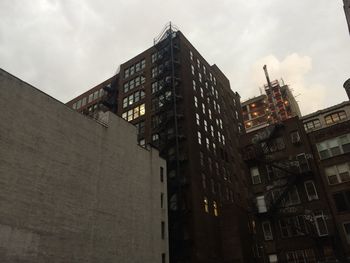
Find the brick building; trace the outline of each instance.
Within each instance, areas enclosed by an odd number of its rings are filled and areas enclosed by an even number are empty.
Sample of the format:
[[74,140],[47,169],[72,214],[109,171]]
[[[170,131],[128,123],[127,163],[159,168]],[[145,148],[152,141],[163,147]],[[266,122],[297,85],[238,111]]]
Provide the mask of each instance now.
[[350,260],[350,102],[347,101],[342,103],[316,112],[303,117],[303,122],[313,149],[314,157],[321,175],[322,181],[326,190],[332,210],[341,242],[338,246],[343,248],[345,252],[345,256]]
[[[168,182],[170,262],[223,262],[227,258],[231,258],[229,262],[244,261],[249,255],[237,240],[241,240],[241,230],[233,231],[231,236],[223,238],[226,232],[222,230],[221,225],[227,226],[244,219],[238,215],[246,213],[247,183],[244,176],[243,164],[239,155],[239,134],[244,131],[239,94],[231,90],[229,81],[216,65],[209,64],[184,36],[170,24],[154,41],[153,46],[126,62],[120,65],[120,70],[115,76],[67,103],[71,107],[85,114],[94,114],[95,110],[107,107],[138,128],[139,145],[151,144],[159,149],[161,156],[167,160]],[[222,212],[228,210],[241,212]],[[237,251],[234,256],[230,251]],[[103,96],[103,88],[107,93]]]
[[255,262],[286,262],[290,263],[303,262],[322,262],[339,258],[338,243],[337,233],[325,190],[314,159],[312,154],[312,150],[302,124],[297,116],[258,130],[250,132],[242,137],[243,152],[251,182],[251,199],[255,205],[256,209],[252,210],[250,222],[251,231],[254,235],[252,246]]

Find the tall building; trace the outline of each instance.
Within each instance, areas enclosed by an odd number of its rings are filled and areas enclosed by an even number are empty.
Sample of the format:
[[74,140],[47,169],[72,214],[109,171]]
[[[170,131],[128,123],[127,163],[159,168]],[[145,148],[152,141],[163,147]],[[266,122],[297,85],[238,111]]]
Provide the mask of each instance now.
[[303,122],[314,152],[314,158],[316,162],[332,209],[331,210],[336,223],[336,227],[341,241],[337,246],[345,251],[345,256],[350,262],[350,102],[347,101],[340,104],[315,112],[303,117]]
[[350,0],[343,0],[344,4],[343,8],[344,8],[345,15],[347,20],[349,31],[350,34]]
[[312,149],[302,123],[298,118],[294,117],[255,131],[245,134],[241,139],[243,148],[244,158],[247,165],[250,178],[252,198],[256,208],[252,210],[250,223],[254,235],[253,242],[255,262],[286,262],[290,263],[303,262],[334,262],[342,257],[342,252],[339,246],[339,240],[326,193],[314,159]]
[[[67,103],[71,107],[81,112],[93,115],[94,109],[107,106],[123,118],[137,127],[140,145],[150,144],[159,148],[161,156],[167,160],[168,184],[170,262],[178,263],[183,262],[226,262],[225,258],[244,261],[251,253],[239,242],[242,230],[247,227],[244,217],[240,216],[246,209],[247,185],[239,152],[239,134],[244,131],[239,94],[231,90],[229,81],[216,65],[210,65],[192,45],[179,30],[170,24],[154,41],[154,45],[140,54],[120,65],[120,70],[115,76]],[[244,227],[231,231],[232,235],[228,238],[220,226],[241,222]],[[234,212],[221,213],[227,209]],[[104,96],[102,89],[108,93]],[[238,251],[234,255],[231,251]]]
[[0,198],[1,202],[0,217],[0,263],[24,262],[28,263],[49,262],[69,262],[73,263],[98,262],[168,262],[166,180],[166,163],[155,148],[144,149],[138,145],[136,129],[123,119],[108,112],[100,116],[97,121],[77,113],[62,103],[6,72],[0,69],[0,103],[2,107],[0,127]]

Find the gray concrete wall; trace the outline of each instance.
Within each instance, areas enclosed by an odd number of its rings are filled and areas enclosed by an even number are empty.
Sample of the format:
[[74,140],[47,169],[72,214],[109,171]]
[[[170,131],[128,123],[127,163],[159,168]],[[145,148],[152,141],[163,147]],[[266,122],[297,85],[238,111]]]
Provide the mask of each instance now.
[[[49,96],[0,69],[0,258],[0,262],[5,263],[24,262],[29,263],[112,262],[161,262],[162,253],[168,255],[167,232],[164,241],[161,237],[161,220],[167,227],[166,212],[166,181],[160,182],[160,166],[166,167],[165,161],[160,159],[156,150],[146,150],[137,145],[135,127],[115,115],[109,114],[107,127],[76,112]],[[161,208],[160,196],[164,192],[164,208]]]

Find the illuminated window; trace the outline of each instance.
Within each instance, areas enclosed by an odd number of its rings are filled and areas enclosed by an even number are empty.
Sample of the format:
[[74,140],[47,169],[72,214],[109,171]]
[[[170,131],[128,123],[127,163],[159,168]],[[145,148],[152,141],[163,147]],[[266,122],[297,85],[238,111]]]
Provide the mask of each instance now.
[[196,113],[196,122],[199,127],[200,125],[200,117],[198,113]]
[[196,96],[194,96],[194,104],[197,109],[198,106],[198,101]]
[[191,65],[191,69],[192,75],[195,75],[195,72],[194,67],[195,66]]
[[216,216],[220,215],[218,213],[218,207],[216,201],[213,201],[213,204],[214,216],[218,217]]
[[193,90],[196,91],[196,83],[194,79],[193,82]]
[[203,199],[204,205],[204,211],[207,213],[209,213],[209,206],[207,197],[204,197],[204,201]]
[[193,60],[193,54],[191,50],[190,53],[190,59]]
[[140,115],[141,116],[143,116],[145,113],[145,104],[141,104],[140,107],[140,111],[139,109]]

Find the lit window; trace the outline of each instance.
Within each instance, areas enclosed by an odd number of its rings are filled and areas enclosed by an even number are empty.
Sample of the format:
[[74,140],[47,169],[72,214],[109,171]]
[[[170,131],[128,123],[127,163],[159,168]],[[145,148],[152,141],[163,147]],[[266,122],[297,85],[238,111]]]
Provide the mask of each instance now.
[[207,122],[208,121],[204,120],[204,128],[206,132],[208,131]]
[[190,53],[190,59],[193,60],[193,54],[191,50]]
[[195,72],[194,67],[195,66],[191,65],[191,69],[192,75],[195,75]]
[[309,201],[316,200],[318,199],[318,195],[316,189],[316,188],[313,181],[309,180],[311,181],[305,181],[304,184],[305,188],[308,198]]
[[204,115],[206,112],[204,103],[202,103],[202,109]]
[[199,82],[203,83],[202,82],[202,77],[201,73],[198,73],[199,78]]
[[195,80],[191,81],[193,82],[193,90],[196,91],[196,84]]
[[204,211],[207,213],[209,213],[209,206],[207,197],[204,197],[204,201],[203,199],[204,203]]
[[210,109],[208,109],[208,113],[210,121],[212,118],[212,114]]
[[196,109],[198,106],[198,101],[196,96],[194,96],[194,102]]
[[198,58],[197,61],[197,67],[200,68],[200,62]]
[[140,107],[140,116],[143,116],[145,113],[145,104],[141,104]]
[[270,255],[269,256],[269,263],[277,263],[278,262],[278,258],[276,254],[272,254]]
[[204,96],[202,86],[200,89],[201,96],[203,99]]
[[259,172],[258,167],[254,167],[250,168],[250,170],[252,181],[253,184],[257,184],[261,183],[260,173]]
[[122,114],[122,118],[126,120],[127,120],[127,112],[125,112]]
[[133,120],[133,110],[132,109],[128,111],[127,113],[128,117],[127,115],[127,120],[129,121]]
[[133,110],[133,119],[135,119],[139,117],[139,107],[135,107]]
[[213,201],[213,206],[214,216],[218,217],[216,216],[220,215],[218,213],[218,207],[216,201]]

